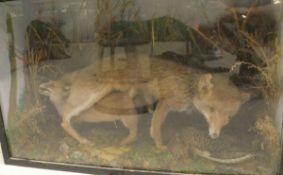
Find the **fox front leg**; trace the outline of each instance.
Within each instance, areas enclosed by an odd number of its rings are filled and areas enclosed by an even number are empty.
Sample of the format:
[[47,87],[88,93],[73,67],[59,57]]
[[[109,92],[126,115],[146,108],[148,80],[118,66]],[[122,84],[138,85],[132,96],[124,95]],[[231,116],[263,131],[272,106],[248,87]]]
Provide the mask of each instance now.
[[76,130],[72,127],[70,121],[63,121],[61,124],[62,127],[67,133],[81,144],[92,146],[93,144],[93,143],[85,138],[84,138],[78,134]]
[[83,138],[75,131],[71,125],[71,119],[76,116],[80,117],[79,114],[84,111],[88,109],[92,106],[98,101],[111,92],[113,90],[110,88],[102,88],[97,92],[81,93],[76,93],[71,91],[71,93],[63,108],[62,117],[62,121],[61,125],[68,134],[78,141],[83,144],[88,144],[92,143],[90,142],[84,138]]
[[164,102],[159,102],[156,108],[156,109],[153,114],[153,119],[152,117],[150,132],[151,136],[153,139],[157,148],[163,151],[167,149],[167,147],[163,144],[161,132],[161,127],[170,109],[169,108],[167,104],[163,101]]

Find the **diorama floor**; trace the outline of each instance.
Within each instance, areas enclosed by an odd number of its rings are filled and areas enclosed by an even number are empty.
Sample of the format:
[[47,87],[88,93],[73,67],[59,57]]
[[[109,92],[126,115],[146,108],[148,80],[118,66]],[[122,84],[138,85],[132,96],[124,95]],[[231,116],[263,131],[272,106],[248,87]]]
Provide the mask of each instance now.
[[[80,145],[63,130],[60,125],[60,118],[54,110],[49,110],[41,115],[34,118],[37,120],[37,128],[32,128],[21,131],[21,134],[15,135],[13,139],[17,142],[12,148],[12,153],[15,157],[46,161],[75,164],[106,166],[132,169],[155,170],[193,173],[191,172],[204,173],[253,174],[273,174],[275,166],[269,165],[265,157],[264,153],[258,150],[257,136],[251,130],[251,126],[255,119],[252,115],[256,116],[260,111],[262,105],[262,100],[256,100],[248,103],[222,131],[220,137],[214,141],[224,144],[226,149],[216,153],[211,153],[214,157],[223,158],[230,158],[242,156],[246,154],[254,154],[255,157],[243,162],[235,164],[226,164],[216,163],[194,155],[178,157],[171,150],[163,151],[156,149],[149,133],[151,115],[149,114],[141,117],[139,123],[139,129],[137,141],[132,144],[125,146],[119,146],[119,142],[127,135],[127,129],[119,122],[113,122],[90,124],[78,124],[74,126],[80,134],[95,143],[93,146]],[[168,146],[178,130],[189,127],[195,127],[208,133],[206,121],[196,110],[192,110],[191,114],[181,113],[171,113],[165,122],[162,129],[162,134],[165,142]],[[52,105],[49,104],[52,109]]]

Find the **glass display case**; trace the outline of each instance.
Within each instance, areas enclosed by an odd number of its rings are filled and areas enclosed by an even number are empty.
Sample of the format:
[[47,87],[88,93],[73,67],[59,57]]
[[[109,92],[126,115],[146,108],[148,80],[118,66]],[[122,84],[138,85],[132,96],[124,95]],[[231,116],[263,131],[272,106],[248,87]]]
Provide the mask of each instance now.
[[89,173],[106,174],[233,174],[278,175],[282,174],[282,121],[283,108],[282,87],[282,17],[282,0],[119,0],[23,0],[0,2],[0,93],[1,105],[0,130],[1,142],[5,163],[10,164]]

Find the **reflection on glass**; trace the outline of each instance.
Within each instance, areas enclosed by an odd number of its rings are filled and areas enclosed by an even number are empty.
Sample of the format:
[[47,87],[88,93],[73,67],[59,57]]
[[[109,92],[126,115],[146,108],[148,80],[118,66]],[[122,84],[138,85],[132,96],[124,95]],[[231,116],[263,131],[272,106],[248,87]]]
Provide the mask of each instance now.
[[242,1],[228,0],[177,1],[161,0],[126,0],[34,1],[30,0],[0,3],[1,40],[1,92],[3,113],[10,149],[13,157],[35,160],[86,165],[110,166],[115,168],[138,169],[157,171],[195,173],[257,174],[277,174],[281,151],[282,104],[281,89],[281,58],[280,31],[282,6],[279,0]]

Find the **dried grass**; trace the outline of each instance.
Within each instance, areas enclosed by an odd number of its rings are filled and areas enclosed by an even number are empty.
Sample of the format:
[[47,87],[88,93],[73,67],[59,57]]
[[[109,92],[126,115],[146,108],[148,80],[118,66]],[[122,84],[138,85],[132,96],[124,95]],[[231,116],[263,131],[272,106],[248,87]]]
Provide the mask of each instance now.
[[113,23],[116,21],[124,21],[137,20],[138,18],[139,13],[139,9],[135,7],[134,2],[130,0],[115,0],[117,1],[109,0],[97,0],[97,12],[95,26],[96,24],[96,39],[97,39],[99,43],[103,43],[114,44],[122,37],[122,31],[113,31]]
[[230,68],[232,72],[235,68],[244,64],[249,68],[257,70],[258,75],[250,78],[254,85],[252,88],[259,90],[267,102],[270,115],[274,115],[275,110],[276,110],[279,98],[280,92],[279,69],[280,57],[281,53],[280,44],[278,38],[274,40],[275,41],[267,46],[263,45],[257,40],[260,36],[256,36],[252,34],[249,34],[243,31],[241,32],[242,36],[246,39],[249,46],[250,50],[247,51],[253,55],[251,56],[257,58],[257,60],[249,62],[245,61],[241,61],[237,62]]
[[275,127],[272,120],[271,120],[270,116],[266,116],[263,118],[258,119],[256,123],[255,124],[255,130],[258,135],[259,135],[262,142],[263,150],[268,154],[270,159],[272,163],[275,163],[280,157],[280,135],[278,131]]
[[45,58],[45,54],[39,50],[40,51],[35,51],[29,48],[26,55],[22,58],[25,64],[24,69],[25,92],[24,95],[24,108],[22,111],[16,108],[16,105],[12,106],[12,108],[15,112],[15,115],[9,117],[9,134],[11,137],[10,141],[16,142],[10,145],[19,145],[14,148],[16,151],[20,147],[24,145],[29,143],[32,139],[36,139],[40,138],[45,135],[41,128],[40,123],[46,119],[42,115],[44,111],[44,107],[41,103],[41,98],[39,94],[39,89],[40,79],[41,73],[51,72],[52,74],[58,73],[59,70],[56,66],[44,64],[45,63],[41,61]]
[[[40,75],[45,74],[51,74],[55,76],[55,75],[62,74],[62,70],[57,66],[51,64],[47,64],[47,63],[43,61],[46,59],[46,51],[43,49],[35,50],[33,49],[27,44],[27,52],[23,59],[23,61],[25,64],[24,70],[25,80],[25,84],[26,96],[25,103],[27,104],[27,108],[32,107],[40,103],[39,89],[40,79]],[[27,36],[26,38],[26,42],[28,43],[29,38]]]
[[[220,23],[216,25],[217,33],[212,36],[208,36],[196,28],[194,30],[207,42],[216,48],[223,49],[227,49],[229,47],[229,52],[235,54],[238,52],[246,53],[250,56],[248,61],[237,61],[230,69],[231,72],[237,68],[243,65],[258,72],[256,76],[246,78],[250,79],[253,85],[252,89],[259,90],[264,97],[268,105],[269,111],[270,116],[274,116],[279,98],[280,87],[279,74],[279,67],[281,52],[279,37],[277,33],[271,33],[269,27],[262,24],[260,31],[252,33],[246,31],[247,24],[247,20],[252,13],[255,7],[251,6],[248,10],[246,14],[246,18],[244,20],[239,18],[239,14],[237,13],[235,9],[231,9],[232,18],[234,18],[235,30],[233,40],[227,44],[231,46],[225,46],[223,47],[223,43],[227,43],[228,36],[221,29]],[[275,38],[273,38],[267,42],[262,35],[275,35]],[[243,60],[247,59],[238,58],[236,59]],[[270,33],[264,33],[264,31],[268,32]]]
[[129,1],[128,3],[124,2],[124,4],[122,0],[113,1],[115,2],[114,4],[112,0],[97,0],[97,8],[96,23],[95,21],[96,27],[96,39],[97,39],[99,43],[103,43],[107,42],[109,43],[115,38],[119,37],[122,34],[118,33],[112,33],[112,28],[113,22],[118,19],[117,18],[120,11],[124,12],[129,4]]
[[25,68],[25,79],[26,97],[26,102],[28,106],[26,107],[32,106],[39,103],[39,94],[38,90],[39,84],[38,76],[39,76],[40,61],[42,58],[42,54],[41,52],[33,51],[29,50],[25,58],[25,63],[26,61],[27,65]]

